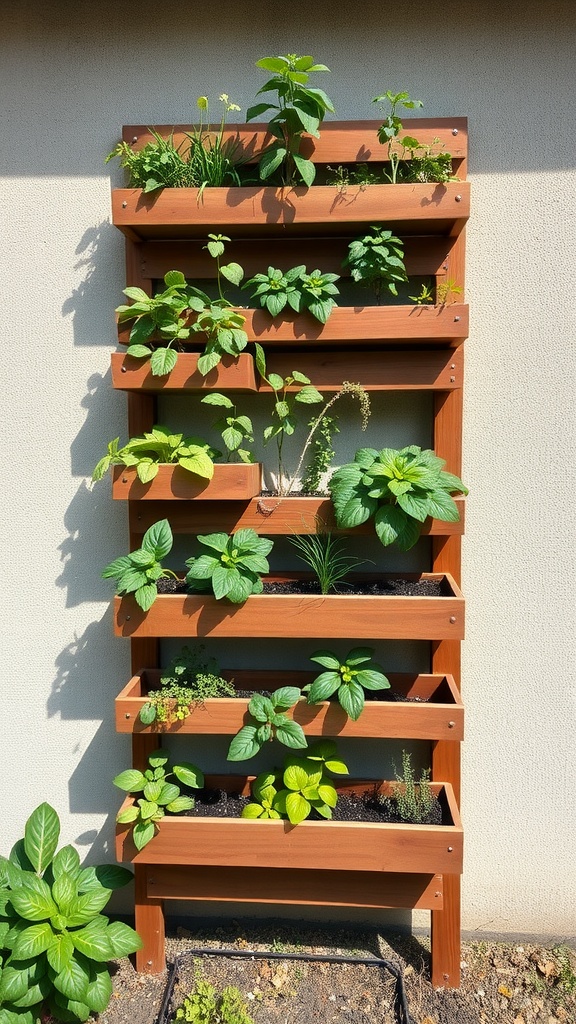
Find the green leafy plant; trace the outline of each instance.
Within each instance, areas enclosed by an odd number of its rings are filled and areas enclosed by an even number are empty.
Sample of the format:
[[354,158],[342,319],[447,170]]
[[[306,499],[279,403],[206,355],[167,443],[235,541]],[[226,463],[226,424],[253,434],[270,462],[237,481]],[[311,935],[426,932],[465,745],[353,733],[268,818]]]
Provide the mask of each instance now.
[[320,490],[324,476],[328,471],[336,452],[333,447],[333,437],[339,432],[338,417],[325,414],[316,426],[316,418],[311,419],[307,425],[311,428],[316,427],[315,434],[312,441],[312,454],[302,478],[301,490],[303,494],[315,494]]
[[168,781],[173,775],[183,784],[192,789],[200,789],[204,784],[203,774],[196,766],[188,762],[181,762],[168,770],[168,755],[159,749],[148,757],[149,768],[142,772],[133,768],[125,770],[115,777],[113,781],[118,788],[130,794],[134,794],[142,792],[143,796],[119,812],[116,819],[117,823],[129,823],[133,825],[132,836],[136,848],[140,850],[152,840],[158,829],[158,823],[168,812],[177,814],[194,807],[194,798],[184,795],[180,795],[180,787]]
[[374,648],[358,647],[351,650],[343,661],[333,652],[328,650],[318,650],[309,658],[326,669],[310,684],[305,688],[308,704],[314,704],[328,700],[335,694],[341,706],[351,719],[358,720],[365,704],[364,690],[374,691],[389,688],[390,684],[379,665],[373,662]]
[[367,448],[357,451],[353,462],[343,466],[333,474],[329,483],[337,524],[341,528],[355,527],[373,517],[377,535],[384,546],[395,543],[404,551],[413,547],[420,535],[420,526],[428,516],[454,523],[459,519],[458,509],[451,493],[469,493],[460,478],[443,470],[444,460],[438,458],[432,450],[423,450],[417,446],[410,446],[400,450],[386,449],[378,450]]
[[291,482],[287,484],[283,457],[283,445],[285,438],[293,434],[297,426],[295,403],[308,405],[323,402],[323,397],[311,384],[307,376],[296,370],[285,378],[273,373],[267,376],[265,354],[261,345],[255,344],[255,357],[257,368],[261,376],[271,388],[274,394],[273,422],[264,428],[264,444],[275,438],[277,449],[277,483],[279,495],[289,493]]
[[227,94],[223,93],[218,97],[223,106],[219,127],[214,131],[210,124],[208,97],[203,96],[198,97],[196,105],[200,113],[200,122],[186,135],[190,142],[189,162],[196,186],[200,188],[198,200],[200,201],[205,187],[220,187],[229,185],[238,186],[241,182],[237,167],[241,162],[241,152],[239,140],[231,136],[224,137],[227,115],[233,111],[240,111],[240,106],[230,102]]
[[149,690],[147,700],[140,710],[139,715],[141,721],[148,726],[155,722],[162,726],[185,720],[193,707],[202,705],[207,699],[234,696],[235,690],[233,684],[219,675],[219,669],[215,659],[204,657],[204,647],[200,645],[194,649],[185,645],[160,678],[160,690]]
[[410,139],[404,140],[406,150],[410,155],[410,160],[403,164],[402,181],[408,183],[426,183],[430,182],[441,183],[457,180],[452,174],[452,156],[447,152],[433,152],[433,147],[438,145],[440,141],[437,137],[431,146],[420,143],[413,145],[416,140]]
[[178,465],[188,472],[206,479],[212,479],[214,472],[214,460],[222,454],[197,437],[184,437],[182,433],[174,434],[165,427],[156,424],[150,432],[146,432],[141,436],[129,439],[126,445],[119,449],[119,437],[108,444],[107,453],[97,464],[92,475],[93,482],[101,480],[112,465],[134,466],[140,481],[145,484],[153,480],[158,474],[159,466],[165,464]]
[[[321,593],[325,595],[338,590],[337,583],[342,580],[352,571],[363,563],[352,557],[344,554],[346,541],[342,538],[335,538],[329,531],[308,535],[295,535],[289,538],[289,542],[296,548],[298,557],[308,565],[317,579],[320,586]],[[321,531],[323,524],[318,524]]]
[[185,561],[189,569],[186,579],[187,584],[193,589],[204,590],[210,585],[217,600],[227,597],[230,602],[238,604],[243,603],[252,594],[262,593],[263,585],[259,574],[269,572],[269,565],[266,558],[273,546],[273,542],[267,538],[259,537],[254,530],[249,528],[237,531],[231,536],[221,533],[199,536],[196,540],[218,554],[203,554]]
[[307,747],[307,741],[301,726],[286,715],[286,711],[294,706],[303,694],[298,687],[284,686],[267,696],[255,694],[249,702],[248,709],[252,722],[242,727],[230,743],[227,759],[231,761],[239,761],[249,759],[259,752],[263,744],[276,738],[286,746],[295,749]]
[[436,304],[441,305],[448,305],[456,301],[455,297],[461,295],[463,290],[453,279],[447,279],[449,280],[439,282],[436,287]]
[[328,166],[327,169],[329,176],[327,180],[327,184],[336,185],[343,193],[351,185],[357,185],[362,188],[368,185],[382,183],[382,175],[370,169],[368,165],[364,164],[358,164],[351,168],[340,165],[336,168]]
[[242,448],[241,445],[251,444],[254,440],[252,421],[247,415],[237,413],[236,406],[228,396],[217,392],[211,392],[200,400],[204,404],[220,407],[226,410],[230,415],[225,415],[215,422],[214,427],[220,431],[223,442],[228,452],[227,461],[228,463],[235,452],[244,463],[254,463],[254,456],[246,447]]
[[195,289],[196,297],[190,301],[190,305],[198,314],[190,329],[192,333],[204,334],[207,338],[204,350],[198,361],[198,370],[204,376],[217,366],[225,354],[237,357],[247,345],[248,337],[243,328],[245,317],[236,311],[225,297],[222,284],[222,278],[236,286],[240,285],[244,275],[243,267],[234,262],[223,265],[221,260],[225,250],[225,243],[230,241],[229,237],[224,235],[209,234],[206,248],[217,264],[217,275],[218,299],[212,299],[199,289]]
[[112,578],[116,580],[116,591],[120,596],[133,593],[137,603],[144,612],[149,610],[157,596],[157,580],[161,578],[177,578],[176,574],[161,565],[161,560],[171,551],[173,539],[168,520],[164,519],[152,525],[143,536],[141,547],[128,555],[119,557],[108,565],[102,573],[102,578]]
[[430,769],[422,770],[418,781],[411,763],[411,757],[408,752],[402,751],[402,774],[395,772],[397,783],[394,787],[392,796],[379,796],[379,802],[388,809],[392,808],[396,811],[401,820],[408,823],[419,824],[428,822],[437,800],[430,786]]
[[[379,142],[387,147],[387,154],[390,165],[390,171],[388,178],[391,183],[397,183],[399,167],[405,151],[410,147],[419,147],[418,141],[411,136],[407,136],[400,140],[399,136],[403,129],[403,125],[397,112],[398,107],[409,109],[421,108],[424,104],[419,100],[413,100],[407,92],[392,93],[389,89],[387,92],[374,98],[372,102],[379,104],[386,104],[389,108],[388,112],[377,133]],[[400,153],[397,148],[399,143],[401,148]]]
[[353,281],[373,290],[379,304],[383,292],[387,291],[397,297],[397,285],[408,280],[403,260],[404,254],[402,241],[381,226],[373,225],[370,229],[371,233],[352,241],[348,247],[348,254],[342,265],[349,268]]
[[409,298],[418,305],[426,305],[434,302],[434,294],[431,282],[422,282],[420,293],[417,295],[410,295]]
[[198,970],[195,973],[195,982],[194,989],[185,997],[181,1006],[176,1009],[175,1019],[190,1024],[254,1024],[253,1018],[247,1013],[247,1006],[240,991],[234,986],[226,986],[220,995],[212,984],[202,978]]
[[107,961],[141,949],[143,944],[137,933],[125,923],[109,921],[101,912],[108,902],[113,890],[127,884],[133,875],[123,868],[110,865],[81,868],[79,854],[70,844],[57,851],[60,829],[59,815],[48,803],[41,803],[26,821],[23,838],[16,843],[8,858],[0,856],[0,1021],[4,1024],[41,1024],[49,1015],[64,1022],[85,1021],[91,1014],[105,1011],[113,992]]
[[306,819],[313,812],[329,820],[337,803],[337,791],[327,772],[338,775],[348,775],[348,770],[344,762],[338,757],[336,744],[330,740],[320,740],[312,746],[305,757],[287,755],[282,773],[264,773],[255,780],[252,789],[254,800],[245,806],[242,812],[243,818],[287,818],[294,826]]
[[[188,285],[184,276],[180,271],[168,271],[164,278],[166,289],[151,297],[138,287],[127,287],[122,294],[133,300],[132,304],[117,306],[116,313],[120,324],[135,320],[130,332],[130,342],[126,354],[138,359],[150,359],[151,371],[154,376],[164,376],[173,370],[177,360],[177,350],[173,347],[190,338],[190,330],[187,317],[193,301],[194,308],[204,309],[204,303],[199,299],[197,290]],[[164,343],[157,347],[149,340],[155,337]]]
[[259,299],[261,307],[266,309],[273,317],[278,316],[288,305],[294,312],[308,311],[322,323],[326,323],[329,316],[336,303],[333,296],[339,294],[334,282],[339,280],[339,275],[326,273],[316,270],[309,275],[304,264],[283,272],[270,266],[266,274],[259,273],[244,284],[243,288],[256,285],[256,289],[250,297]]
[[268,131],[276,141],[266,148],[260,157],[259,170],[261,179],[266,180],[280,170],[282,185],[292,185],[301,181],[309,187],[315,179],[315,168],[312,161],[302,156],[300,150],[302,136],[306,133],[318,138],[320,125],[328,111],[335,112],[331,100],[321,89],[308,87],[308,80],[311,74],[330,71],[325,65],[315,63],[311,56],[288,55],[264,58],[256,62],[256,66],[268,72],[273,72],[272,76],[258,92],[258,94],[277,92],[277,103],[265,102],[254,105],[247,111],[246,118],[248,122],[270,110],[276,111],[268,123]]
[[182,142],[179,146],[175,146],[172,132],[166,140],[154,129],[149,128],[154,140],[136,152],[127,142],[120,142],[106,158],[106,163],[118,156],[121,166],[129,172],[129,187],[140,188],[147,194],[167,187],[197,187],[199,183],[197,179],[196,169],[190,161],[190,142]]

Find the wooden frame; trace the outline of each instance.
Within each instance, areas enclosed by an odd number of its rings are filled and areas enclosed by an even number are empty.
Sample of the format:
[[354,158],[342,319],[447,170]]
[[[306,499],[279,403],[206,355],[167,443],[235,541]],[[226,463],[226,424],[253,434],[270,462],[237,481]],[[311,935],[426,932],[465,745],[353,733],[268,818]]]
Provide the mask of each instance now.
[[[173,198],[167,189],[155,204],[126,189],[113,195],[117,220],[126,238],[126,283],[153,293],[154,282],[173,266],[179,266],[188,277],[203,277],[207,260],[201,249],[207,231],[220,224],[232,240],[227,250],[252,276],[260,267],[263,245],[276,266],[284,269],[302,262],[299,251],[303,239],[324,270],[338,272],[342,246],[365,224],[388,221],[403,238],[409,275],[451,280],[463,291],[465,226],[469,210],[469,187],[466,181],[467,127],[465,118],[410,119],[410,128],[424,144],[438,143],[453,154],[454,173],[462,180],[443,186],[377,186],[339,191],[332,186],[313,187],[307,196],[297,189],[280,194],[264,189],[227,196],[206,190],[206,205],[197,207],[182,190]],[[309,905],[384,906],[424,906],[432,910],[432,981],[435,986],[459,986],[460,878],[451,861],[443,874],[406,873],[400,859],[396,872],[314,871],[314,879],[300,868],[262,868],[203,866],[135,864],[136,924],[146,946],[135,956],[139,970],[160,971],[165,966],[163,899],[226,899],[299,902]],[[345,349],[335,337],[327,344],[327,335],[302,344],[297,334],[273,341],[267,368],[282,373],[283,346],[299,349],[298,360],[311,360],[318,389],[337,390],[342,379],[359,379],[371,389],[434,390],[433,446],[452,472],[461,475],[462,395],[462,359],[461,334],[420,338],[404,314],[395,312],[396,326],[367,327],[374,313],[367,314],[365,328],[376,336],[366,340],[357,327],[351,327],[351,349]],[[219,370],[200,382],[193,367],[194,353],[181,353],[176,370],[165,378],[152,378],[148,368],[133,365],[124,354],[112,357],[114,386],[127,391],[130,437],[139,434],[155,423],[155,396],[165,390],[266,390],[248,375]],[[320,163],[382,162],[383,150],[374,138],[379,122],[328,123],[323,126],[320,140],[304,139],[302,152]],[[424,528],[432,537],[432,571],[449,574],[459,583],[462,524],[431,523]],[[460,785],[460,754],[457,740],[432,738],[432,779],[451,784],[458,801]],[[460,687],[460,641],[451,634],[432,640],[430,665],[433,675],[452,677]],[[202,503],[171,502],[170,515],[174,531],[196,532],[202,522]],[[131,634],[132,667],[159,665],[157,635]],[[129,502],[131,549],[138,546],[145,519],[166,505],[153,501]],[[252,125],[228,128],[253,162],[266,137],[266,126]],[[158,734],[133,732],[133,764],[143,769],[148,755],[158,744]],[[239,503],[229,503],[226,514],[246,526],[257,502]],[[146,126],[126,126],[122,137],[137,148],[151,140]],[[268,532],[282,522],[273,511]],[[176,126],[175,139],[178,144],[185,126]],[[348,368],[353,359],[358,362],[358,376]],[[457,313],[450,305],[439,320]],[[259,884],[271,886],[269,894],[261,892]]]
[[156,376],[151,373],[149,360],[140,360],[121,352],[111,354],[111,366],[112,384],[115,389],[128,391],[163,392],[187,390],[194,391],[215,391],[254,392],[258,389],[255,366],[252,354],[241,353],[236,360],[226,355],[219,365],[207,375],[200,374],[197,368],[199,353],[179,353],[176,366],[168,375]]
[[[133,846],[130,826],[116,825],[116,855],[118,860],[139,864],[166,864],[241,867],[338,870],[355,872],[460,873],[462,869],[463,833],[457,805],[449,784],[433,783],[432,788],[437,796],[450,823],[445,825],[426,825],[325,821],[319,822],[305,821],[294,827],[287,821],[233,818],[166,816],[160,823],[157,835],[140,852]],[[237,786],[245,795],[249,794],[249,777],[233,777],[229,780],[221,775],[216,784],[233,792]],[[337,783],[337,790],[363,792],[375,784],[371,782]],[[383,792],[392,792],[392,783],[380,783]],[[121,808],[129,806],[133,801],[129,796]]]
[[156,478],[145,484],[138,479],[136,467],[113,466],[112,495],[115,500],[157,501],[190,500],[231,501],[247,501],[260,494],[261,488],[262,467],[260,463],[231,463],[214,465],[214,476],[209,480],[193,474],[177,465],[160,464]]
[[[460,696],[452,676],[388,674],[392,689],[412,699],[419,698],[420,702],[387,702],[368,699],[358,721],[351,720],[337,702],[324,701],[316,705],[308,705],[303,697],[287,714],[302,726],[306,735],[354,738],[394,738],[448,740],[459,743],[463,738],[464,710]],[[248,719],[248,698],[216,698],[207,700],[192,709],[188,718],[163,727],[146,726],[139,720],[139,712],[146,702],[148,691],[160,687],[160,670],[142,670],[134,675],[115,700],[116,731],[120,733],[170,733],[212,735],[235,735]],[[224,674],[241,690],[272,690],[288,685],[302,687],[313,680],[316,674],[303,672],[230,670]]]
[[[143,613],[132,595],[114,598],[114,635],[129,637],[209,637],[340,638],[461,640],[464,636],[464,597],[450,574],[422,574],[409,578],[434,579],[440,582],[445,596],[437,597],[338,595],[252,595],[243,605],[234,605],[225,599],[218,601],[211,595],[177,594],[158,596],[149,611]],[[304,576],[295,572],[268,578],[281,582]]]

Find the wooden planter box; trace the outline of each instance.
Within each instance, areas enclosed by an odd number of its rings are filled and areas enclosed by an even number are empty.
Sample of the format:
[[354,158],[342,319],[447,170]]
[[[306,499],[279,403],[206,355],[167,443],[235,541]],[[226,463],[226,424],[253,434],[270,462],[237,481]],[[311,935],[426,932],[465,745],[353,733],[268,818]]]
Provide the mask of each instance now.
[[112,222],[132,239],[202,237],[219,227],[225,227],[228,234],[233,235],[236,229],[242,229],[242,234],[264,235],[283,229],[321,232],[323,236],[341,232],[344,224],[349,232],[371,223],[391,225],[400,233],[458,235],[470,214],[470,185],[466,181],[450,183],[350,186],[344,190],[332,185],[276,188],[268,186],[221,188],[205,188],[201,196],[198,189],[166,188],[157,194],[145,194],[139,189],[115,189],[112,193]]
[[[166,816],[160,824],[158,833],[142,851],[137,852],[131,839],[129,825],[116,825],[116,855],[118,860],[142,864],[208,865],[226,867],[291,868],[366,872],[462,873],[463,831],[451,786],[433,782],[432,787],[443,807],[445,826],[426,825],[304,821],[296,827],[285,821]],[[249,794],[251,779],[244,777],[216,777],[216,785]],[[336,786],[340,792],[353,790],[362,793],[375,784],[370,782],[345,782]]]
[[[169,516],[173,533],[208,533],[216,530],[230,534],[241,528],[253,528],[258,534],[271,535],[312,534],[317,532],[319,520],[330,532],[353,535],[375,535],[373,519],[354,528],[337,529],[332,501],[327,497],[313,497],[291,496],[282,499],[267,496],[260,498],[254,498],[244,504],[229,504],[204,508],[200,502],[193,505],[179,505],[170,509]],[[465,497],[455,496],[461,518],[456,522],[428,519],[422,525],[421,534],[425,536],[446,536],[463,535],[465,522]],[[166,516],[166,509],[160,504],[149,504],[144,507],[140,505],[131,505],[130,510],[130,529],[135,533],[144,533],[153,523]]]
[[[403,574],[403,578],[441,580],[444,597],[333,595],[253,595],[242,605],[234,605],[225,600],[216,601],[213,596],[185,594],[160,595],[146,614],[140,609],[132,595],[114,598],[114,631],[116,635],[128,637],[279,637],[424,639],[431,640],[450,639],[459,640],[464,638],[464,597],[450,574],[424,573],[416,575]],[[302,578],[303,574],[289,573],[270,577],[276,581]]]
[[113,471],[112,496],[117,500],[180,500],[247,501],[260,493],[261,487],[262,467],[260,463],[246,464],[245,463],[215,465],[212,479],[208,480],[191,473],[179,466],[160,464],[158,473],[153,480],[145,484],[140,481],[135,467],[114,466]]
[[[396,738],[461,741],[463,737],[464,707],[453,678],[449,675],[421,675],[415,676],[388,674],[392,689],[408,697],[420,697],[423,703],[382,702],[368,699],[358,721],[351,720],[337,703],[326,701],[310,706],[303,697],[287,714],[300,724],[308,736],[320,736],[366,738]],[[244,698],[220,698],[210,699],[195,707],[187,719],[173,723],[169,726],[144,726],[139,717],[140,710],[146,702],[149,689],[159,689],[161,670],[148,668],[135,674],[115,700],[116,731],[122,733],[142,733],[167,732],[184,734],[235,735],[248,720],[247,711],[249,700]],[[243,690],[272,690],[288,685],[302,687],[313,680],[315,672],[239,671],[231,670],[223,674]]]
[[[467,338],[469,327],[467,304],[455,303],[448,305],[429,306],[407,305],[339,307],[333,309],[326,324],[322,324],[307,312],[272,318],[266,310],[237,307],[237,311],[246,318],[243,327],[251,341],[257,341],[268,346],[289,346],[304,344],[339,346],[378,343],[385,341],[403,341],[412,345],[423,345],[439,341],[449,341],[458,345]],[[129,344],[131,323],[120,323],[118,327],[118,339],[121,344]],[[202,335],[196,335],[190,340],[191,344],[203,345]]]
[[183,390],[200,391],[223,390],[235,392],[245,392],[256,391],[258,387],[253,356],[244,352],[235,359],[226,355],[217,367],[205,376],[199,373],[197,366],[200,353],[179,353],[177,363],[173,371],[167,375],[159,377],[152,374],[149,361],[134,358],[123,353],[112,353],[111,358],[111,371],[113,387],[119,390],[141,390],[149,392],[166,392]]

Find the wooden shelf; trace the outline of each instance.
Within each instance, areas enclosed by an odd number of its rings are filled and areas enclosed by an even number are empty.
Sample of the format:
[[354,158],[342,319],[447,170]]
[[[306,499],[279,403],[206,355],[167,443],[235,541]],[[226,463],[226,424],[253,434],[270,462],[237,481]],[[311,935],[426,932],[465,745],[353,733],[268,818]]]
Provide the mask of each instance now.
[[180,466],[161,464],[155,478],[145,485],[138,479],[136,467],[113,466],[112,495],[115,500],[161,501],[185,500],[208,501],[229,502],[246,501],[261,493],[262,464],[258,463],[247,464],[241,463],[215,464],[213,478],[208,480],[191,473]]
[[205,188],[200,196],[200,189],[166,188],[157,193],[145,194],[139,189],[115,189],[112,193],[112,222],[132,240],[204,237],[208,232],[225,227],[228,235],[267,235],[282,232],[289,234],[320,233],[324,236],[342,232],[342,224],[354,231],[375,222],[391,226],[401,234],[431,234],[455,237],[463,230],[470,213],[470,189],[468,181],[448,183],[352,186],[340,191],[336,186],[324,186],[275,188],[267,186],[223,188]]
[[[114,599],[114,635],[129,637],[240,637],[324,638],[341,637],[396,639],[461,640],[464,636],[464,597],[450,574],[424,573],[408,578],[440,581],[444,596],[432,597],[339,595],[252,595],[243,605],[234,605],[225,599],[218,601],[211,595],[181,594],[158,596],[148,612],[142,612],[132,595]],[[288,573],[272,577],[278,581],[302,578],[303,574]],[[372,579],[385,579],[382,573]]]
[[[302,726],[306,735],[353,738],[395,738],[461,741],[463,737],[464,711],[461,698],[452,676],[430,675],[413,676],[388,674],[392,689],[415,702],[390,702],[367,699],[358,721],[351,720],[337,702],[324,702],[310,706],[303,697],[287,714]],[[116,731],[123,733],[148,733],[158,735],[165,733],[213,735],[234,735],[247,721],[248,698],[222,698],[208,699],[194,707],[187,719],[164,726],[145,726],[138,716],[146,701],[149,690],[160,688],[161,670],[145,669],[134,675],[115,700]],[[312,681],[317,673],[305,672],[232,670],[222,674],[242,690],[274,690],[282,686],[296,686],[301,688]]]
[[[142,864],[166,864],[272,868],[342,870],[355,872],[461,873],[462,867],[463,831],[454,795],[449,784],[433,783],[432,788],[443,806],[445,818],[451,824],[433,825],[362,823],[329,821],[317,822],[305,821],[294,828],[289,822],[257,819],[166,816],[160,823],[157,835],[139,852],[133,845],[130,826],[117,825],[116,854],[118,860]],[[215,780],[219,789],[224,782],[229,790],[249,793],[250,778],[237,776],[226,783],[226,777],[220,776]],[[373,787],[373,782],[342,782],[334,780],[338,790],[362,792]],[[123,808],[133,803],[129,797],[123,804]],[[382,784],[383,791],[390,790],[390,784]]]

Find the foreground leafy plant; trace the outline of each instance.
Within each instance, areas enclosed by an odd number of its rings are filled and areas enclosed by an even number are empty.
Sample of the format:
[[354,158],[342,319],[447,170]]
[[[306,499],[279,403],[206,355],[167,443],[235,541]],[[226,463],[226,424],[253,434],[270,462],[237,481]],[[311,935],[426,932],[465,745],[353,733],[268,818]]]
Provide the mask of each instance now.
[[150,193],[166,187],[198,187],[196,170],[190,162],[190,142],[182,142],[178,147],[174,143],[173,131],[166,140],[151,127],[154,141],[146,144],[141,150],[135,151],[127,142],[121,141],[106,158],[106,163],[117,156],[120,160],[120,165],[129,172],[129,187],[142,189],[144,193]]
[[384,547],[396,542],[403,551],[414,547],[420,535],[420,525],[430,516],[444,521],[455,522],[459,520],[458,508],[452,497],[452,493],[469,493],[460,478],[442,470],[445,461],[437,457],[432,450],[423,450],[417,446],[410,446],[400,450],[384,449],[380,451],[368,448],[359,450],[353,462],[343,466],[334,473],[329,483],[337,524],[341,528],[354,527],[374,517],[375,530]]
[[78,852],[70,844],[56,852],[60,831],[59,816],[49,804],[43,803],[36,808],[26,822],[23,839],[18,841],[7,858],[0,856],[0,950],[2,957],[0,988],[0,1021],[4,1024],[41,1024],[48,1015],[65,1022],[84,1021],[93,1013],[104,1012],[113,993],[107,962],[142,948],[142,940],[132,928],[120,922],[111,922],[101,912],[108,902],[113,890],[127,884],[132,878],[130,871],[111,865],[81,868]]
[[176,573],[162,567],[161,560],[171,551],[173,540],[172,534],[168,520],[164,519],[152,525],[144,534],[141,548],[110,563],[102,573],[102,578],[112,578],[116,580],[116,592],[120,595],[134,593],[135,601],[144,612],[148,611],[157,597],[157,580],[161,578],[177,578]]
[[389,688],[390,684],[381,667],[372,661],[374,649],[359,647],[351,650],[343,661],[332,651],[324,650],[317,651],[309,657],[327,670],[319,675],[310,685],[306,687],[308,704],[315,704],[329,699],[336,693],[340,705],[352,720],[357,721],[365,705],[364,690],[374,691]]
[[168,464],[173,465],[177,464],[187,471],[205,479],[212,479],[214,472],[214,460],[222,454],[197,437],[184,437],[182,433],[174,434],[165,427],[156,424],[150,432],[146,432],[141,436],[129,439],[126,445],[119,449],[119,437],[109,443],[107,453],[97,464],[92,475],[93,482],[101,480],[112,465],[134,466],[140,481],[145,484],[151,481],[157,476],[160,465]]
[[269,266],[266,274],[259,273],[245,283],[244,288],[256,285],[256,289],[252,293],[251,298],[258,298],[261,306],[269,312],[272,317],[278,316],[288,306],[295,312],[306,310],[322,323],[326,323],[329,316],[336,303],[333,296],[339,294],[334,282],[339,280],[339,275],[327,273],[316,270],[309,275],[305,265],[300,265],[284,272]]
[[248,711],[253,721],[242,728],[232,740],[226,758],[231,761],[239,761],[249,759],[259,752],[263,744],[276,738],[286,746],[295,749],[307,747],[307,741],[301,726],[287,716],[285,712],[294,706],[303,694],[299,688],[286,686],[271,693],[269,697],[256,693],[249,702]]
[[348,254],[341,265],[349,267],[353,281],[373,290],[379,304],[383,292],[387,290],[394,296],[398,294],[397,285],[408,280],[403,259],[404,254],[402,241],[380,225],[369,228],[372,233],[352,241],[348,247]]
[[235,689],[231,683],[219,675],[219,669],[215,659],[208,659],[203,656],[204,647],[201,645],[193,650],[185,645],[160,678],[160,690],[148,690],[148,699],[139,712],[140,720],[147,726],[156,722],[162,726],[185,720],[189,715],[193,707],[200,706],[208,699],[235,696]]
[[397,112],[398,107],[401,106],[405,109],[421,108],[423,104],[421,100],[413,100],[408,92],[400,92],[395,94],[389,90],[387,92],[374,98],[372,102],[379,104],[386,104],[390,108],[384,120],[377,133],[379,142],[387,147],[387,154],[390,165],[389,181],[397,184],[399,167],[404,151],[410,147],[419,147],[418,141],[412,137],[408,136],[401,140],[400,144],[402,148],[400,152],[396,148],[403,125]]
[[226,986],[219,996],[213,984],[203,979],[196,971],[195,987],[184,1000],[181,1006],[177,1008],[175,1017],[176,1021],[182,1021],[186,1024],[254,1024],[253,1018],[247,1013],[247,1006],[240,991],[234,986]]
[[[166,289],[151,297],[138,287],[125,288],[123,294],[134,301],[129,305],[121,305],[115,310],[120,324],[135,320],[130,332],[130,343],[127,349],[127,354],[138,359],[150,358],[151,371],[154,376],[163,376],[172,371],[177,361],[177,353],[173,346],[188,339],[190,335],[186,314],[190,309],[191,299],[196,296],[196,290],[187,284],[185,277],[180,271],[168,271],[164,278]],[[166,343],[157,348],[145,343],[155,334]]]
[[229,462],[232,454],[237,453],[243,463],[251,463],[255,461],[252,453],[246,448],[239,447],[243,444],[250,444],[254,441],[252,421],[249,417],[243,414],[237,414],[236,407],[228,396],[217,392],[211,392],[201,399],[202,404],[212,405],[223,408],[229,413],[215,422],[214,427],[220,431],[224,444],[228,452],[227,462]]
[[[288,818],[293,826],[304,820],[314,811],[322,817],[329,819],[337,802],[337,792],[327,772],[339,775],[348,774],[347,766],[337,755],[336,744],[330,740],[322,740],[311,746],[306,757],[286,756],[283,773],[263,773],[253,782],[252,794],[255,800],[244,807],[242,818]],[[283,788],[278,788],[279,783],[283,783]]]
[[[403,182],[441,182],[456,180],[452,176],[452,156],[446,152],[433,153],[433,147],[420,142],[412,136],[399,137],[404,127],[397,112],[398,107],[409,109],[421,108],[424,104],[419,100],[413,100],[407,92],[395,93],[389,91],[373,99],[373,103],[384,104],[389,107],[387,115],[377,134],[380,143],[386,146],[390,169],[389,173],[384,172],[384,178],[392,183]],[[433,146],[440,141],[435,138]]]
[[159,749],[148,757],[149,768],[142,773],[136,769],[128,769],[115,777],[113,781],[118,788],[130,794],[142,792],[143,796],[127,807],[119,812],[116,819],[118,823],[133,823],[132,836],[136,848],[140,850],[152,840],[158,829],[158,822],[165,816],[166,812],[177,814],[194,807],[194,801],[192,797],[180,795],[180,787],[167,781],[172,775],[189,788],[200,789],[204,783],[203,773],[194,765],[188,762],[182,762],[173,766],[171,771],[167,770],[168,764],[168,754]]
[[203,545],[217,552],[217,555],[204,554],[185,561],[189,569],[186,579],[187,585],[197,590],[205,590],[207,586],[211,586],[216,600],[226,597],[233,603],[241,604],[252,594],[262,593],[263,585],[259,574],[269,572],[269,565],[265,556],[271,551],[273,544],[271,540],[258,536],[254,530],[249,528],[237,531],[231,536],[222,533],[198,536],[197,540]]
[[277,111],[270,120],[267,127],[276,140],[263,152],[259,162],[260,178],[265,181],[280,169],[282,185],[292,185],[300,181],[309,186],[313,183],[316,171],[312,161],[302,156],[299,151],[304,132],[319,138],[319,128],[327,111],[334,112],[331,100],[321,89],[308,87],[309,74],[330,71],[325,65],[315,63],[311,56],[288,55],[264,58],[256,62],[258,68],[274,73],[257,94],[276,92],[278,103],[265,102],[257,104],[248,109],[246,119],[250,121],[271,109]]

